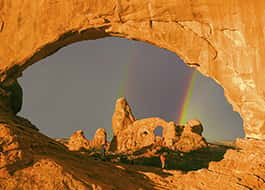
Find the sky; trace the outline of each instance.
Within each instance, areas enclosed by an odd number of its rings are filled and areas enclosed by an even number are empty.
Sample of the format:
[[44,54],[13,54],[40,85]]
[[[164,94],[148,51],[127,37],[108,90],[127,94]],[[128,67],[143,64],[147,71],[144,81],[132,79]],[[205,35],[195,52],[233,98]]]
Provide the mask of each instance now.
[[110,37],[102,39],[78,42],[67,46],[61,49],[54,54],[36,63],[25,70],[19,81],[23,89],[23,106],[19,115],[27,118],[45,134],[54,138],[67,138],[76,130],[83,129],[87,138],[92,139],[97,128],[106,128],[110,140],[112,136],[111,121],[116,99],[122,96],[126,98],[136,118],[140,119],[148,117],[160,117],[168,121],[174,121],[178,123],[185,106],[186,113],[181,122],[191,119],[199,119],[204,127],[203,136],[210,140],[231,140],[244,136],[242,120],[238,113],[234,112],[224,96],[223,88],[211,79],[201,75],[198,71],[185,65],[174,53],[145,43],[119,38]]

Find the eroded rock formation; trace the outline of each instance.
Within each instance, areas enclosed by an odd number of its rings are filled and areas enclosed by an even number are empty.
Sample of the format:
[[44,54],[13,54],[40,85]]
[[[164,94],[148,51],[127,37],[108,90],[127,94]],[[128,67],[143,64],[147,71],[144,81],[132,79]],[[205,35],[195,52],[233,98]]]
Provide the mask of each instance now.
[[98,147],[102,145],[107,143],[107,134],[105,129],[104,128],[100,128],[96,130],[94,137],[91,141],[91,146],[94,147]]
[[178,126],[183,129],[179,129],[178,131],[182,131],[181,135],[178,141],[174,144],[175,149],[184,152],[188,152],[194,150],[195,150],[206,147],[207,145],[207,143],[205,139],[204,139],[202,135],[203,127],[200,121],[198,120],[190,120],[183,126]]
[[84,132],[81,130],[79,130],[73,133],[71,137],[69,139],[68,143],[65,143],[69,150],[74,151],[88,150],[91,148],[99,148],[102,144],[106,144],[107,142],[107,136],[106,132],[104,128],[100,128],[96,130],[94,137],[92,140],[88,140],[84,135]]
[[[27,190],[39,189],[46,190],[59,189],[82,190],[99,190],[124,189],[125,185],[129,189],[152,189],[152,185],[148,182],[136,172],[128,172],[117,167],[113,164],[109,163],[102,163],[86,156],[83,156],[78,153],[70,151],[62,144],[38,132],[31,123],[19,117],[4,114],[0,118],[0,190],[18,189]],[[75,134],[81,134],[80,132]]]
[[[265,97],[264,34],[264,13],[265,5],[264,1],[216,0],[195,1],[189,0],[133,1],[95,0],[41,1],[23,0],[0,0],[0,109],[1,131],[0,147],[1,173],[0,185],[1,189],[54,189],[58,188],[73,189],[124,189],[124,185],[129,189],[153,189],[157,188],[170,189],[215,189],[219,187],[223,189],[264,189],[265,173],[264,158],[265,142]],[[185,63],[196,68],[205,75],[211,77],[223,87],[225,95],[235,111],[239,112],[244,121],[244,128],[247,138],[236,142],[239,150],[229,150],[222,161],[210,163],[209,169],[191,172],[184,175],[176,171],[167,177],[162,177],[154,172],[138,172],[148,177],[136,176],[136,170],[130,169],[129,176],[125,169],[118,169],[113,166],[99,164],[93,160],[85,161],[79,158],[75,157],[57,142],[37,132],[31,124],[13,115],[21,108],[21,93],[15,81],[27,67],[55,52],[62,47],[77,41],[102,38],[109,36],[115,36],[147,42],[175,53],[183,59]],[[105,171],[103,176],[100,171]],[[93,179],[94,174],[98,179]],[[147,183],[147,178],[152,182]]]
[[82,149],[86,149],[87,150],[91,148],[89,140],[86,139],[84,135],[84,132],[81,130],[77,130],[79,131],[74,132],[69,139],[67,146],[68,146],[69,150],[74,151],[78,151]]
[[39,60],[53,53],[60,48],[75,41],[94,39],[110,36],[117,36],[147,42],[176,53],[189,65],[195,67],[205,75],[214,79],[224,88],[225,94],[235,111],[239,112],[244,121],[245,136],[260,139],[265,139],[265,102],[264,98],[265,88],[263,84],[265,80],[263,59],[265,58],[264,47],[264,32],[262,27],[264,20],[263,12],[265,5],[262,1],[253,1],[243,2],[239,0],[229,1],[218,0],[213,3],[209,0],[201,2],[187,0],[155,1],[120,1],[106,0],[100,1],[90,0],[77,2],[73,0],[53,3],[48,0],[44,1],[25,1],[15,0],[11,2],[7,0],[1,0],[0,9],[1,13],[0,18],[0,80],[2,89],[11,86],[27,67]]
[[[187,152],[201,148],[206,147],[207,143],[201,135],[203,130],[202,124],[197,120],[192,120],[188,121],[186,125],[181,126],[177,125],[173,122],[168,122],[158,117],[135,120],[132,113],[131,109],[128,103],[124,97],[123,98],[119,98],[116,102],[115,110],[112,119],[112,125],[115,136],[113,138],[111,145],[111,151],[125,152],[134,150],[138,150],[144,147],[154,144],[160,144],[163,146],[176,150]],[[157,127],[162,127],[163,131],[162,139],[157,137],[154,132]],[[120,106],[125,105],[127,106]]]
[[260,190],[264,189],[265,169],[264,162],[265,164],[264,156],[265,142],[260,140],[250,139],[241,139],[236,142],[238,150],[230,150],[225,154],[225,158],[220,162],[210,162],[209,169],[203,169],[183,174],[182,172],[169,170],[165,173],[152,168],[119,164],[119,165],[106,162],[102,163],[68,150],[66,147],[38,132],[31,123],[21,118],[11,115],[1,115],[0,130],[0,166],[0,189],[42,189],[44,190],[57,189],[85,190],[90,189],[114,189],[121,190],[125,187],[130,190],[141,189],[147,190],[152,189],[201,189],[210,190],[218,188],[221,189],[227,189],[246,190],[251,189]]
[[198,120],[189,120],[188,122],[187,120],[186,128],[185,126],[184,132],[191,133],[195,133],[199,135],[202,135],[203,129],[201,122]]
[[127,100],[123,97],[120,98],[116,100],[115,109],[114,113],[112,117],[112,123],[113,135],[116,136],[119,132],[124,130],[135,121],[135,119],[133,115],[130,107],[128,104]]

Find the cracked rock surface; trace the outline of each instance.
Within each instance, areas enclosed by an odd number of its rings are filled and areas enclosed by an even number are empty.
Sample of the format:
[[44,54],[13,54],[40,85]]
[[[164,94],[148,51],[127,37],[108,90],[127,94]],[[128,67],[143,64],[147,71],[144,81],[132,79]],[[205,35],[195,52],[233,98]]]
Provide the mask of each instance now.
[[[45,0],[41,1],[23,0],[0,0],[0,108],[1,130],[1,176],[13,176],[0,179],[1,189],[9,188],[8,184],[19,184],[19,179],[24,189],[38,189],[39,186],[33,186],[42,181],[36,171],[51,171],[47,168],[56,168],[57,174],[65,174],[63,178],[47,178],[54,187],[69,189],[100,189],[100,184],[104,190],[108,184],[109,189],[113,188],[111,179],[100,177],[96,181],[92,181],[93,175],[75,171],[85,171],[80,165],[70,166],[74,163],[70,161],[63,162],[63,156],[58,159],[53,159],[50,164],[42,159],[37,160],[38,151],[47,153],[48,160],[52,159],[52,150],[60,144],[49,145],[50,139],[39,133],[26,120],[18,119],[14,114],[21,108],[21,95],[15,81],[27,67],[55,52],[62,47],[81,40],[92,40],[110,36],[114,36],[146,42],[173,52],[183,59],[185,63],[196,68],[205,75],[212,78],[224,88],[225,95],[235,111],[239,112],[244,122],[244,129],[247,138],[237,142],[240,149],[227,152],[221,162],[210,164],[209,169],[192,172],[184,175],[176,172],[166,177],[162,177],[153,171],[146,174],[157,189],[167,189],[167,183],[170,189],[187,189],[187,184],[197,189],[214,189],[219,185],[225,189],[264,189],[265,111],[265,72],[264,13],[265,5],[264,1],[220,0],[213,1],[209,0],[198,1],[190,0],[74,0],[63,1]],[[132,185],[142,184],[144,189],[150,189],[149,183],[137,183],[133,181],[143,174],[130,176],[119,172],[124,170],[109,170],[105,167],[107,173],[110,177],[117,175],[129,177]],[[33,130],[37,138],[31,138],[32,133],[27,130]],[[123,189],[118,184],[114,189]],[[49,151],[43,151],[43,147],[48,147]],[[91,167],[98,167],[101,165],[91,164]],[[115,174],[107,171],[118,171]],[[64,152],[64,148],[58,148]],[[140,185],[131,189],[137,189]],[[15,90],[11,88],[16,86]]]
[[38,132],[31,123],[24,119],[13,115],[1,115],[0,126],[0,189],[16,189],[31,190],[40,189],[47,190],[56,189],[85,190],[89,189],[98,190],[124,190],[125,186],[128,190],[142,189],[146,190],[155,189],[166,189],[170,190],[175,189],[203,189],[208,190],[217,189],[224,190],[228,189],[243,190],[253,189],[258,190],[263,190],[265,186],[265,141],[253,139],[238,139],[236,143],[236,149],[230,149],[224,154],[224,159],[218,162],[210,162],[209,167],[195,171],[184,172],[179,170],[162,170],[158,168],[117,163],[113,163],[94,159],[85,155],[75,152],[70,151],[62,144]]
[[241,2],[240,0],[230,1],[217,0],[213,2],[206,0],[202,2],[191,0],[133,0],[129,1],[123,0],[86,0],[53,1],[49,0],[39,1],[1,0],[0,7],[0,79],[2,88],[11,85],[27,67],[53,53],[65,45],[78,41],[95,39],[110,36],[115,36],[147,42],[176,53],[189,65],[195,67],[203,74],[213,79],[224,88],[225,95],[235,111],[239,112],[244,121],[244,129],[247,137],[265,139],[265,95],[264,76],[265,67],[263,60],[265,56],[264,50],[264,32],[263,28],[265,3],[258,1]]

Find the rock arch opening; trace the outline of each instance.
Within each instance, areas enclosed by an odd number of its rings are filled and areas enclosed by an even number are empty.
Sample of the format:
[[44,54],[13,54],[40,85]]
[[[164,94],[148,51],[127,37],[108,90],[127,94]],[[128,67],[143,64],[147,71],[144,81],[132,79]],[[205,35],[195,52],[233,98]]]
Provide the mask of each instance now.
[[163,127],[159,126],[157,126],[154,130],[154,134],[159,137],[163,137]]
[[[111,131],[110,126],[111,117],[113,110],[113,103],[117,97],[126,95],[138,118],[143,118],[157,116],[161,117],[169,121],[174,119],[177,123],[183,105],[187,96],[187,91],[180,90],[183,88],[188,88],[188,82],[194,69],[188,67],[182,63],[180,59],[170,52],[138,42],[114,38],[105,38],[100,40],[76,43],[64,48],[55,54],[42,61],[41,63],[54,62],[53,64],[39,64],[30,68],[24,73],[24,77],[19,79],[23,87],[33,90],[24,90],[25,103],[22,112],[24,116],[32,118],[34,123],[38,124],[41,120],[46,124],[40,124],[40,128],[44,130],[41,126],[67,126],[63,135],[60,128],[55,132],[56,127],[47,128],[44,132],[50,136],[58,137],[67,136],[75,130],[83,129],[90,139],[97,128],[104,127],[110,135]],[[196,83],[194,86],[194,94],[190,97],[189,110],[186,115],[186,120],[196,118],[201,119],[207,129],[205,131],[207,138],[216,139],[213,134],[221,134],[223,126],[236,125],[227,123],[220,124],[220,122],[226,122],[230,119],[224,121],[223,118],[232,118],[236,116],[238,120],[239,116],[231,111],[231,107],[228,103],[221,103],[225,100],[222,89],[216,85],[213,81],[210,81],[210,86],[205,83],[208,79],[198,74]],[[237,122],[234,133],[228,133],[216,140],[230,140],[236,137],[244,135],[241,127],[242,121]],[[207,121],[207,113],[216,113],[221,107],[230,111],[224,114],[217,123]],[[207,106],[211,105],[216,99],[207,98],[207,88],[213,90],[208,93],[213,97],[222,96],[222,98],[217,100],[219,104],[207,110]],[[83,118],[87,118],[91,114],[96,114],[92,117],[95,128],[91,130],[90,123],[82,122]],[[36,74],[35,79],[27,78],[28,83],[24,80],[27,76],[27,72],[31,72]],[[105,119],[99,118],[103,115],[103,110],[107,110],[108,116],[104,115]],[[49,114],[51,119],[40,118],[45,114]],[[100,108],[94,105],[96,99],[102,107]],[[209,126],[215,126],[216,131],[212,130],[207,135],[207,131],[213,129]],[[79,117],[74,116],[77,111],[71,112],[73,110],[79,110]],[[54,124],[56,117],[60,117],[59,122]],[[33,98],[29,98],[33,93],[38,94]],[[111,93],[112,98],[106,98],[108,93]],[[73,97],[77,94],[77,98],[73,100],[69,97]],[[40,106],[42,101],[46,102],[44,106]],[[64,118],[71,118],[73,119],[69,122]],[[92,111],[88,111],[88,107],[93,107]],[[225,135],[232,135],[228,138],[224,139]],[[183,71],[177,74],[174,72],[179,70]],[[66,113],[61,112],[60,108],[64,109]],[[110,60],[110,57],[115,57],[115,60]],[[91,45],[94,50],[89,50]],[[108,81],[107,86],[112,88],[104,87]],[[101,57],[97,61],[95,57]],[[39,85],[34,87],[34,83]],[[52,102],[49,106],[47,102]],[[78,64],[78,60],[83,60],[79,63]],[[52,107],[52,111],[48,110]],[[107,105],[107,108],[102,105]]]
[[[218,187],[225,189],[261,189],[264,185],[264,144],[265,134],[264,63],[264,53],[263,22],[264,3],[253,1],[244,2],[238,1],[232,1],[225,3],[221,0],[216,2],[208,1],[168,1],[164,4],[159,1],[97,1],[93,0],[67,1],[46,1],[16,0],[12,1],[4,0],[0,2],[0,92],[1,138],[1,187],[6,188],[33,188],[45,186],[49,189],[68,186],[73,189],[82,188],[110,188],[124,189],[123,184],[127,184],[134,189],[142,188],[146,189],[165,188],[173,189],[180,188],[209,189],[214,189]],[[48,56],[64,46],[81,40],[102,38],[107,36],[117,36],[129,39],[134,39],[152,44],[178,54],[188,64],[194,66],[203,74],[212,78],[222,85],[225,91],[225,95],[235,111],[239,112],[244,121],[244,128],[247,138],[236,141],[241,151],[236,150],[227,152],[224,161],[210,164],[209,170],[202,170],[185,175],[175,175],[167,179],[163,176],[145,173],[139,182],[139,175],[132,177],[122,169],[106,167],[114,171],[107,174],[98,171],[98,165],[92,170],[87,164],[77,167],[75,159],[70,168],[65,165],[66,160],[70,161],[70,154],[64,154],[63,161],[41,160],[34,160],[35,156],[44,153],[52,158],[54,150],[63,149],[56,142],[33,130],[24,126],[32,126],[26,121],[14,115],[20,109],[21,103],[20,90],[15,81],[28,66]],[[59,165],[65,174],[59,173],[61,177],[54,179],[54,175],[39,175],[40,171],[47,174],[47,168],[53,169]],[[37,178],[32,182],[33,173],[42,178]],[[34,167],[28,166],[36,161]],[[119,176],[115,178],[115,170]],[[16,173],[17,168],[22,169]],[[80,173],[86,174],[80,177]],[[214,179],[213,183],[208,179]],[[120,184],[121,178],[124,183]]]

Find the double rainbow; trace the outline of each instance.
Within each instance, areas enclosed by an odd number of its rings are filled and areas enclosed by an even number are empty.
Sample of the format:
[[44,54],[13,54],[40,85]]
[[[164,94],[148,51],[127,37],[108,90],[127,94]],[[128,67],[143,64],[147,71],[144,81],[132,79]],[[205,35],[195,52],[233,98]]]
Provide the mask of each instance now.
[[[176,113],[177,117],[176,118],[176,122],[179,124],[183,124],[185,123],[187,118],[187,114],[189,113],[190,105],[191,98],[195,82],[196,78],[196,70],[193,68],[191,72],[189,74],[186,86],[187,88],[185,89],[182,97],[180,109],[177,109]],[[130,69],[132,69],[133,63],[134,65],[133,58],[136,56],[137,52],[136,50],[131,56],[132,56],[128,63],[125,63],[122,70],[123,70],[123,76],[124,80],[122,80],[119,88],[119,92],[118,93],[119,97],[124,96],[127,91],[128,93],[128,86],[127,88],[130,73]]]

